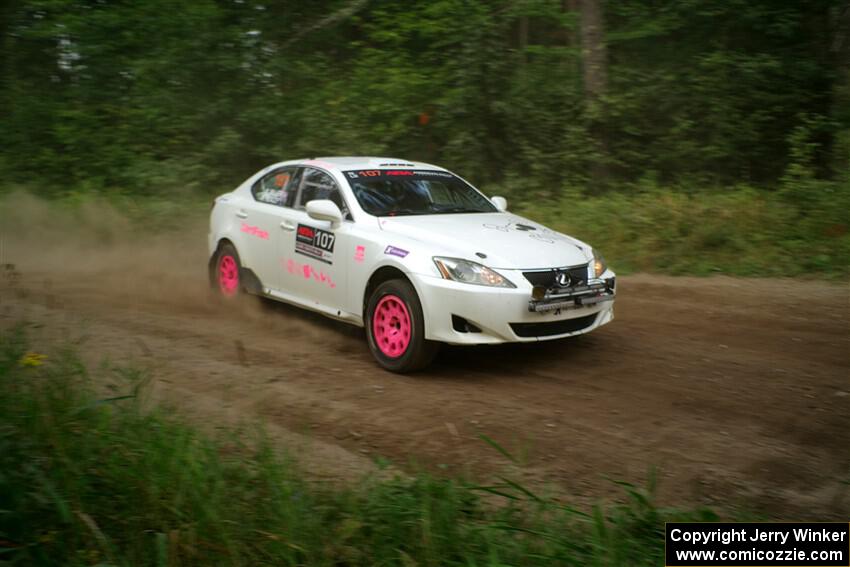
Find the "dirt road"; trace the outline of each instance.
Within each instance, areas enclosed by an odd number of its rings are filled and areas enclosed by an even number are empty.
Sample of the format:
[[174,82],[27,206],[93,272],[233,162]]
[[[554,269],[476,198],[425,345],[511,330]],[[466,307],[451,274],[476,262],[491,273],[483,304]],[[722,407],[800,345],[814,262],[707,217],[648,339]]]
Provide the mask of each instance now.
[[432,369],[406,378],[381,371],[372,361],[360,330],[272,303],[231,308],[209,300],[205,290],[203,245],[195,238],[186,246],[176,234],[156,240],[122,242],[76,239],[27,241],[6,236],[3,262],[15,262],[20,279],[4,278],[0,292],[0,326],[23,319],[42,325],[33,329],[37,341],[59,336],[82,340],[82,349],[92,360],[135,361],[154,372],[156,395],[209,422],[257,419],[310,445],[315,475],[355,474],[367,469],[372,458],[383,457],[403,469],[415,467],[486,477],[507,467],[507,460],[478,437],[485,433],[519,456],[522,466],[511,472],[525,482],[552,487],[574,502],[587,503],[622,495],[610,478],[643,484],[656,468],[660,503],[676,505],[706,504],[721,509],[740,506],[781,519],[847,519],[850,508],[850,319],[847,285],[800,281],[677,278],[641,275],[621,278],[614,323],[586,337],[538,344],[480,348],[445,348]]

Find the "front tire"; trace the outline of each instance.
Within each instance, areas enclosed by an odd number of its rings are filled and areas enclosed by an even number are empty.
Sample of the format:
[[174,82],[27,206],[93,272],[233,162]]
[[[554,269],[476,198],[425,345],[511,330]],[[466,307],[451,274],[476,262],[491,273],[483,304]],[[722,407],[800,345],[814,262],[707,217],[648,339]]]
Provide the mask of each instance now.
[[424,320],[420,301],[412,285],[407,280],[395,279],[380,284],[371,295],[367,306],[365,323],[370,350],[379,364],[386,369],[398,373],[412,372],[427,367],[439,351],[439,344],[425,339]]

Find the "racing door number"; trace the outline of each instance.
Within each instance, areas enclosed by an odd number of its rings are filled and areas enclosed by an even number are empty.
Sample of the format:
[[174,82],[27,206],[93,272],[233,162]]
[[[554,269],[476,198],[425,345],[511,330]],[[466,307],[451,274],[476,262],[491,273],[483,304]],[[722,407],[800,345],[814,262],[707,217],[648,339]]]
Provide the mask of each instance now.
[[335,238],[334,233],[305,225],[299,224],[297,228],[295,248],[296,253],[307,256],[328,264],[333,264],[333,253]]

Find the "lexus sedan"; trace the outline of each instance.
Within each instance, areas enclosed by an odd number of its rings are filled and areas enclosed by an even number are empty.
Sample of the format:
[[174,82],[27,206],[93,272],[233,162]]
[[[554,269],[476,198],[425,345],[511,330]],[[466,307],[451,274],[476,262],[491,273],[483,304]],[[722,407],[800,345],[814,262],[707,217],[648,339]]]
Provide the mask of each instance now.
[[210,220],[208,269],[212,287],[229,300],[247,292],[285,302],[365,328],[369,347],[379,365],[393,372],[411,372],[431,363],[441,343],[465,345],[551,340],[586,333],[612,321],[616,278],[599,253],[583,242],[507,211],[505,198],[489,198],[456,174],[435,165],[381,157],[330,157],[280,162],[257,172],[232,191],[215,198]]

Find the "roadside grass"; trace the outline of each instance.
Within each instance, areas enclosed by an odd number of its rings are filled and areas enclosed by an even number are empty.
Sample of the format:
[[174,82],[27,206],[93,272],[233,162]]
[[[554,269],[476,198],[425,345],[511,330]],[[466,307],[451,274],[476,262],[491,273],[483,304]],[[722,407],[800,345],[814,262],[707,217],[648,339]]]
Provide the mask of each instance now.
[[676,191],[652,186],[636,187],[633,192],[614,192],[590,197],[575,193],[550,202],[519,201],[514,211],[589,243],[602,252],[617,273],[643,272],[702,276],[716,274],[764,277],[824,277],[839,279],[850,276],[850,182],[836,183],[819,182],[805,197],[796,198],[793,191],[769,191],[743,187],[712,191]]
[[[832,182],[807,181],[772,190],[738,187],[708,189],[664,188],[648,182],[595,195],[566,187],[556,199],[507,185],[482,188],[487,195],[501,194],[508,198],[510,210],[586,241],[602,252],[611,266],[620,274],[639,272],[703,276],[715,274],[764,277],[803,277],[845,279],[850,275],[850,180]],[[118,191],[111,193],[73,192],[22,210],[38,210],[32,219],[21,212],[22,188],[0,187],[0,215],[7,237],[22,235],[35,226],[61,225],[64,230],[81,231],[107,237],[126,236],[126,229],[135,229],[140,235],[180,233],[184,238],[202,240],[213,195],[182,191],[141,196]]]
[[[111,368],[112,378],[121,386],[109,396],[97,395],[92,376],[71,347],[59,346],[46,354],[31,352],[23,323],[0,334],[0,559],[15,565],[209,566],[214,565],[403,565],[407,566],[588,565],[657,565],[662,563],[664,521],[717,519],[707,510],[680,511],[659,509],[653,503],[650,491],[623,483],[629,503],[580,511],[547,496],[542,496],[506,477],[486,487],[463,479],[442,479],[424,473],[384,480],[365,478],[353,489],[310,482],[310,474],[259,434],[248,435],[232,431],[215,436],[205,434],[166,410],[141,403],[146,376],[134,368]],[[508,459],[514,458],[493,440],[483,438]]]

